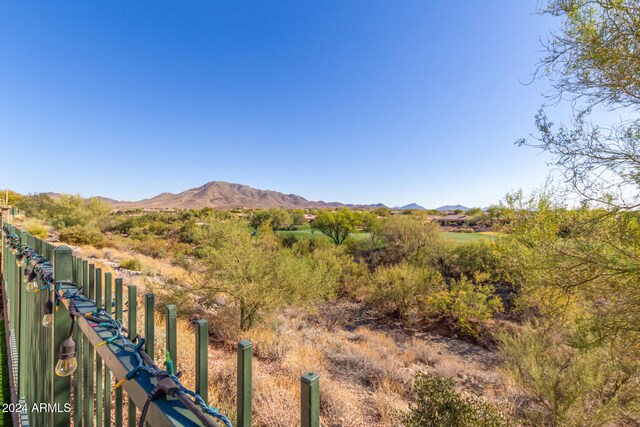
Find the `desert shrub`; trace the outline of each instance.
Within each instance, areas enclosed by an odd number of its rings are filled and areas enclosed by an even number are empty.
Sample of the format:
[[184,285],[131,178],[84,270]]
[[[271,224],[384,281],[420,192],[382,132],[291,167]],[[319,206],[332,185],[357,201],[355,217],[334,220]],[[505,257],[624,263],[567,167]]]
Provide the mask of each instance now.
[[57,228],[61,228],[73,226],[83,226],[94,225],[103,217],[109,214],[111,209],[107,203],[97,198],[84,199],[79,195],[71,195],[63,194],[56,198],[51,199],[50,211],[48,212],[52,225]]
[[329,267],[336,281],[335,290],[336,296],[348,296],[353,297],[357,296],[361,288],[369,282],[369,272],[366,264],[354,261],[348,249],[343,245],[339,246],[335,245],[327,239],[302,239],[296,243],[293,248],[296,256],[310,256],[317,262]]
[[413,314],[424,311],[426,298],[430,294],[442,288],[443,282],[440,273],[431,267],[419,267],[406,263],[385,267],[379,267],[371,278],[370,285],[364,290],[364,298],[367,303],[384,314],[391,315],[407,320]]
[[121,262],[119,266],[124,269],[135,271],[140,271],[142,268],[140,261],[136,259],[132,258],[132,259],[125,260]]
[[505,416],[497,411],[491,404],[476,398],[463,396],[454,389],[454,382],[450,379],[440,378],[426,374],[419,374],[416,379],[413,388],[414,399],[408,412],[402,418],[403,427],[499,427],[509,425]]
[[48,213],[53,203],[51,198],[48,194],[42,193],[25,195],[15,202],[15,206],[26,213],[27,216],[31,218],[47,219]]
[[439,226],[435,223],[431,222],[426,224],[419,220],[409,217],[390,217],[379,228],[379,236],[385,247],[382,262],[390,264],[396,264],[405,261],[434,265],[445,253],[446,244],[442,238]]
[[155,221],[148,225],[149,232],[154,233],[154,234],[159,236],[163,236],[169,229],[170,228],[168,224],[162,221]]
[[93,227],[76,225],[75,226],[67,227],[60,230],[59,238],[63,242],[76,245],[91,245],[97,247],[102,247],[105,243],[105,238],[99,229]]
[[275,207],[270,209],[257,211],[250,217],[250,225],[257,229],[263,226],[268,225],[273,230],[285,229],[292,224],[292,219],[289,213],[285,209]]
[[631,347],[620,337],[612,337],[598,333],[593,322],[583,319],[578,324],[550,322],[527,322],[515,332],[499,334],[501,352],[504,362],[503,369],[526,398],[519,406],[520,415],[532,425],[564,426],[637,425],[640,421],[640,381],[639,377],[640,365]]
[[453,247],[447,260],[448,267],[450,274],[456,277],[463,275],[470,277],[479,272],[489,274],[492,282],[509,281],[510,278],[508,273],[502,266],[500,249],[498,245],[492,241],[484,239],[476,241],[472,241],[459,244]]
[[303,305],[332,295],[335,287],[336,273],[330,264],[318,257],[297,255],[294,250],[282,247],[273,232],[266,228],[261,228],[257,237],[253,237],[244,223],[240,221],[229,221],[210,224],[210,231],[213,237],[203,250],[203,260],[208,271],[208,277],[214,278],[214,282],[200,287],[199,291],[209,300],[213,300],[221,293],[227,296],[239,309],[239,324],[242,330],[250,328],[256,320],[278,308],[291,304]]
[[166,257],[169,253],[170,246],[170,242],[165,240],[153,239],[146,240],[133,240],[133,250],[156,259]]
[[331,211],[323,210],[318,212],[316,219],[313,223],[312,226],[330,238],[335,244],[339,245],[345,242],[349,236],[349,234],[356,231],[356,225],[359,219],[358,215],[354,212],[347,208],[343,208],[337,211]]
[[495,294],[494,286],[484,284],[475,284],[465,276],[458,280],[451,280],[448,288],[427,297],[427,302],[429,306],[429,310],[433,316],[449,321],[463,333],[473,336],[477,335],[479,331],[478,327],[480,323],[489,319],[496,313],[502,310],[502,302]]
[[304,217],[304,211],[302,210],[295,210],[290,213],[291,217],[291,221],[292,225],[297,225],[295,226],[303,225],[307,223],[306,219]]
[[284,247],[291,248],[298,242],[298,239],[293,235],[287,234],[285,234],[280,236],[281,243]]
[[5,189],[0,189],[0,203],[14,206],[18,206],[22,200],[25,196],[21,195],[21,194],[11,190]]
[[26,231],[33,236],[37,237],[41,239],[45,239],[48,235],[48,231],[40,220],[29,220],[24,223],[23,227]]

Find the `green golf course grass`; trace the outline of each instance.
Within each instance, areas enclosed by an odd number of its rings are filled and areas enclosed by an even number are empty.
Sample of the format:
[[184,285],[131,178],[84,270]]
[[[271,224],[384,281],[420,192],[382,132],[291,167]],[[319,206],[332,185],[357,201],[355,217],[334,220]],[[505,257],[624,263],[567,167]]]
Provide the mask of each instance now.
[[[496,234],[491,232],[469,233],[447,232],[442,232],[445,239],[455,243],[462,243],[484,239],[492,240],[496,238]],[[318,230],[312,229],[310,225],[306,224],[297,227],[297,230],[283,230],[277,231],[277,233],[295,237],[299,239],[330,239],[328,237]],[[354,240],[358,241],[365,240],[370,238],[370,233],[361,232],[357,233],[351,233],[350,237]]]

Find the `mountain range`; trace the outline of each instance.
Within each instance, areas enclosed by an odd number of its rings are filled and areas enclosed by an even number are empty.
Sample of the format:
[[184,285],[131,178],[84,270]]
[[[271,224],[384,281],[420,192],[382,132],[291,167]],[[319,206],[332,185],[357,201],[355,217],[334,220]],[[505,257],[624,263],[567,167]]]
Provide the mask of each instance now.
[[[199,187],[189,189],[179,193],[172,193],[166,192],[153,197],[137,201],[122,201],[100,196],[96,197],[118,209],[200,209],[208,207],[218,209],[248,208],[252,209],[261,208],[279,207],[288,209],[311,208],[335,208],[346,207],[360,209],[373,209],[386,207],[383,203],[371,204],[351,204],[336,202],[312,201],[298,195],[281,193],[276,191],[256,189],[245,185],[220,181],[211,181]],[[426,210],[426,208],[416,203],[412,203],[399,207],[392,208],[399,210]],[[435,209],[439,211],[468,210],[464,205],[446,205]],[[53,197],[60,196],[60,193],[49,192],[43,193]]]
[[178,193],[163,193],[151,198],[131,202],[114,200],[106,198],[100,198],[118,208],[125,209],[143,208],[156,209],[170,208],[185,209],[201,209],[206,207],[220,209],[245,208],[260,208],[279,207],[288,209],[305,208],[336,207],[343,207],[373,209],[386,206],[382,204],[358,205],[335,202],[311,201],[294,194],[286,194],[274,191],[256,189],[245,185],[220,181],[212,181],[204,185]]

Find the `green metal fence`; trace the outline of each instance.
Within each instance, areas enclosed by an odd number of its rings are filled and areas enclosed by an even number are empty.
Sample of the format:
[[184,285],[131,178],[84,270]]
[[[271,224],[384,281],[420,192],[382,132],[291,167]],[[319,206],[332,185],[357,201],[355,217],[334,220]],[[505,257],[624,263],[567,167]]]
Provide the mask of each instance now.
[[[179,369],[177,357],[176,306],[166,305],[166,365],[160,369],[153,363],[155,298],[153,294],[144,295],[144,331],[137,331],[138,301],[135,285],[124,286],[122,279],[116,279],[95,265],[74,256],[69,247],[51,245],[5,222],[2,234],[2,289],[9,361],[9,372],[14,425],[49,426],[124,426],[124,400],[126,396],[128,426],[144,425],[156,427],[173,426],[221,426],[232,424],[208,405],[208,324],[206,320],[195,321],[196,350],[195,354],[196,382],[194,391],[185,389],[173,371]],[[252,422],[252,343],[243,339],[237,346],[237,427],[250,427]],[[319,377],[310,371],[301,377],[301,427],[319,427]],[[123,315],[126,311],[128,323],[123,325]],[[76,347],[72,352],[68,346],[74,342]]]

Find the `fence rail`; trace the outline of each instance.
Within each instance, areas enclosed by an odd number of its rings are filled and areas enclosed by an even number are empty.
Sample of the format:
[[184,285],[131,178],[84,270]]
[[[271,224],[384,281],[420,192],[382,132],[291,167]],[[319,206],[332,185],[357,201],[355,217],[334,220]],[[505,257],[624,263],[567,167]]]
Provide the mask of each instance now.
[[[141,424],[154,427],[177,426],[208,426],[231,425],[229,420],[208,404],[208,323],[205,319],[195,321],[195,391],[187,390],[173,373],[178,370],[177,359],[176,306],[166,305],[166,365],[160,369],[154,362],[154,314],[156,307],[154,294],[144,294],[144,329],[137,334],[138,299],[135,285],[124,286],[123,281],[89,262],[73,255],[71,249],[65,246],[55,246],[11,225],[3,216],[2,251],[2,288],[8,352],[12,404],[20,411],[13,414],[13,426],[123,426],[123,396],[128,399],[127,425],[131,427]],[[252,343],[244,339],[237,344],[237,427],[250,427],[252,422]],[[301,427],[319,427],[319,378],[313,371],[301,376]],[[122,324],[126,306],[128,324]]]

